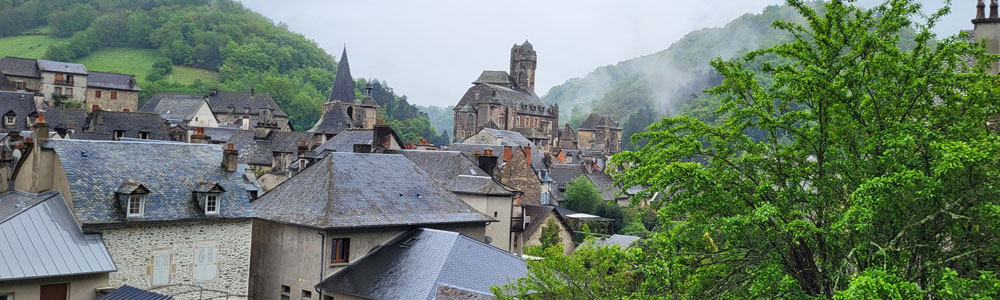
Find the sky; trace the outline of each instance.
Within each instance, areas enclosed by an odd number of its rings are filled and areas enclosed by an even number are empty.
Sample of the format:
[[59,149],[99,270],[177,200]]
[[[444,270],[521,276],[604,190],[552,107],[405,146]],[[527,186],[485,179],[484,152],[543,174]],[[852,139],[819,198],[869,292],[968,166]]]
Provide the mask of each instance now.
[[[511,45],[529,40],[537,51],[536,92],[541,97],[551,88],[575,77],[581,77],[598,67],[663,50],[692,30],[722,26],[745,13],[760,13],[766,6],[780,4],[784,0],[649,0],[645,1],[627,0],[525,0],[491,1],[452,0],[434,1],[392,0],[349,1],[337,0],[238,0],[248,7],[315,41],[339,61],[342,49],[346,44],[353,77],[376,78],[386,82],[399,94],[406,94],[411,104],[446,106],[455,104],[483,70],[508,70]],[[971,27],[970,19],[974,16],[975,0],[954,0],[959,6],[935,30],[940,34],[950,35]],[[923,0],[927,11],[941,7],[944,0]],[[877,0],[859,0],[859,4],[867,6],[882,2]]]

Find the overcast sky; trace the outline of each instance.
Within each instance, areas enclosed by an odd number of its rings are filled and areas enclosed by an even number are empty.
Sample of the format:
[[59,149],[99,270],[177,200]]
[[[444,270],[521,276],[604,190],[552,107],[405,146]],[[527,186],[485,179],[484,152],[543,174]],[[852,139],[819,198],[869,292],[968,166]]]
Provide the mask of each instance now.
[[[663,50],[690,31],[707,27],[719,27],[745,13],[759,13],[768,5],[781,4],[783,0],[715,0],[711,1],[671,0],[577,0],[555,1],[524,0],[504,1],[473,1],[465,0],[431,1],[395,0],[391,1],[295,0],[240,0],[248,7],[278,22],[286,23],[290,30],[301,33],[316,42],[339,61],[342,48],[346,43],[353,77],[372,77],[386,81],[398,93],[407,95],[410,103],[444,106],[456,103],[482,70],[509,70],[509,47],[528,38],[539,55],[536,76],[536,93],[542,96],[552,87],[574,77],[581,77],[598,67]],[[938,29],[939,33],[954,33],[971,26],[970,20],[974,15],[975,0],[955,0],[957,7]],[[924,0],[928,9],[940,7],[943,0]],[[862,5],[881,1],[861,0]]]

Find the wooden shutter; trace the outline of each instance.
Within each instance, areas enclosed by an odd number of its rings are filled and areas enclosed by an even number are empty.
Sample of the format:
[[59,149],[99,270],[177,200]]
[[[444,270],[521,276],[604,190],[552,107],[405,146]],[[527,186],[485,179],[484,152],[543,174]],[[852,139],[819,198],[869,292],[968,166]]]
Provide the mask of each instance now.
[[215,245],[203,245],[196,248],[195,273],[194,275],[195,281],[206,281],[215,279],[217,264],[217,253]]
[[41,285],[40,288],[40,294],[38,299],[43,300],[66,300],[68,295],[68,284],[62,283],[63,284]]
[[154,254],[153,259],[153,272],[152,285],[165,285],[169,283],[170,255],[171,254],[164,253],[162,254]]

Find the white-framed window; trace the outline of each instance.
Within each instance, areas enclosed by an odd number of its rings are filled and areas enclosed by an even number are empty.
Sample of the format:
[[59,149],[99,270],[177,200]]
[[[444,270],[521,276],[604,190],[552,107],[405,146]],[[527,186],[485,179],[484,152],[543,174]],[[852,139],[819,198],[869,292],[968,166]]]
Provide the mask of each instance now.
[[141,139],[149,139],[149,132],[139,132],[138,134],[138,138]]
[[219,196],[215,194],[211,194],[206,196],[205,205],[205,215],[215,215],[219,214]]
[[127,217],[142,217],[144,212],[145,195],[138,194],[140,195],[129,195],[128,202],[126,207]]
[[10,293],[11,294],[0,294],[0,300],[14,300],[14,294]]
[[65,91],[65,95],[69,96],[73,96],[73,89],[71,88],[66,88]]
[[210,281],[216,279],[217,263],[217,249],[216,245],[198,245],[195,250],[195,257],[194,280],[198,282]]
[[13,115],[5,115],[4,118],[5,125],[14,125],[16,121],[16,117]]
[[125,136],[125,131],[123,130],[114,130],[114,138],[115,140],[119,140]]
[[152,285],[156,286],[169,284],[169,275],[171,254],[167,253],[159,253],[153,255],[153,264]]

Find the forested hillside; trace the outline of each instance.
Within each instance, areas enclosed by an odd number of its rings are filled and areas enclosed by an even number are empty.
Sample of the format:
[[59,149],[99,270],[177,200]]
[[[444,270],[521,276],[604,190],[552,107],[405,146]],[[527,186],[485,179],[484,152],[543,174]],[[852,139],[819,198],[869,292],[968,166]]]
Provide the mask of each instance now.
[[[143,100],[155,92],[206,92],[213,87],[228,90],[248,90],[252,88],[270,93],[290,118],[296,129],[309,129],[319,117],[336,72],[335,59],[312,41],[231,0],[148,0],[126,1],[94,0],[0,0],[0,45],[0,56],[8,55],[87,63],[87,67],[95,70],[138,74]],[[424,115],[382,83],[379,87],[388,92],[376,96],[380,104],[387,103],[393,107],[383,106],[391,124],[401,125],[401,135],[415,139],[436,139],[437,135]],[[108,57],[107,52],[117,53]]]

